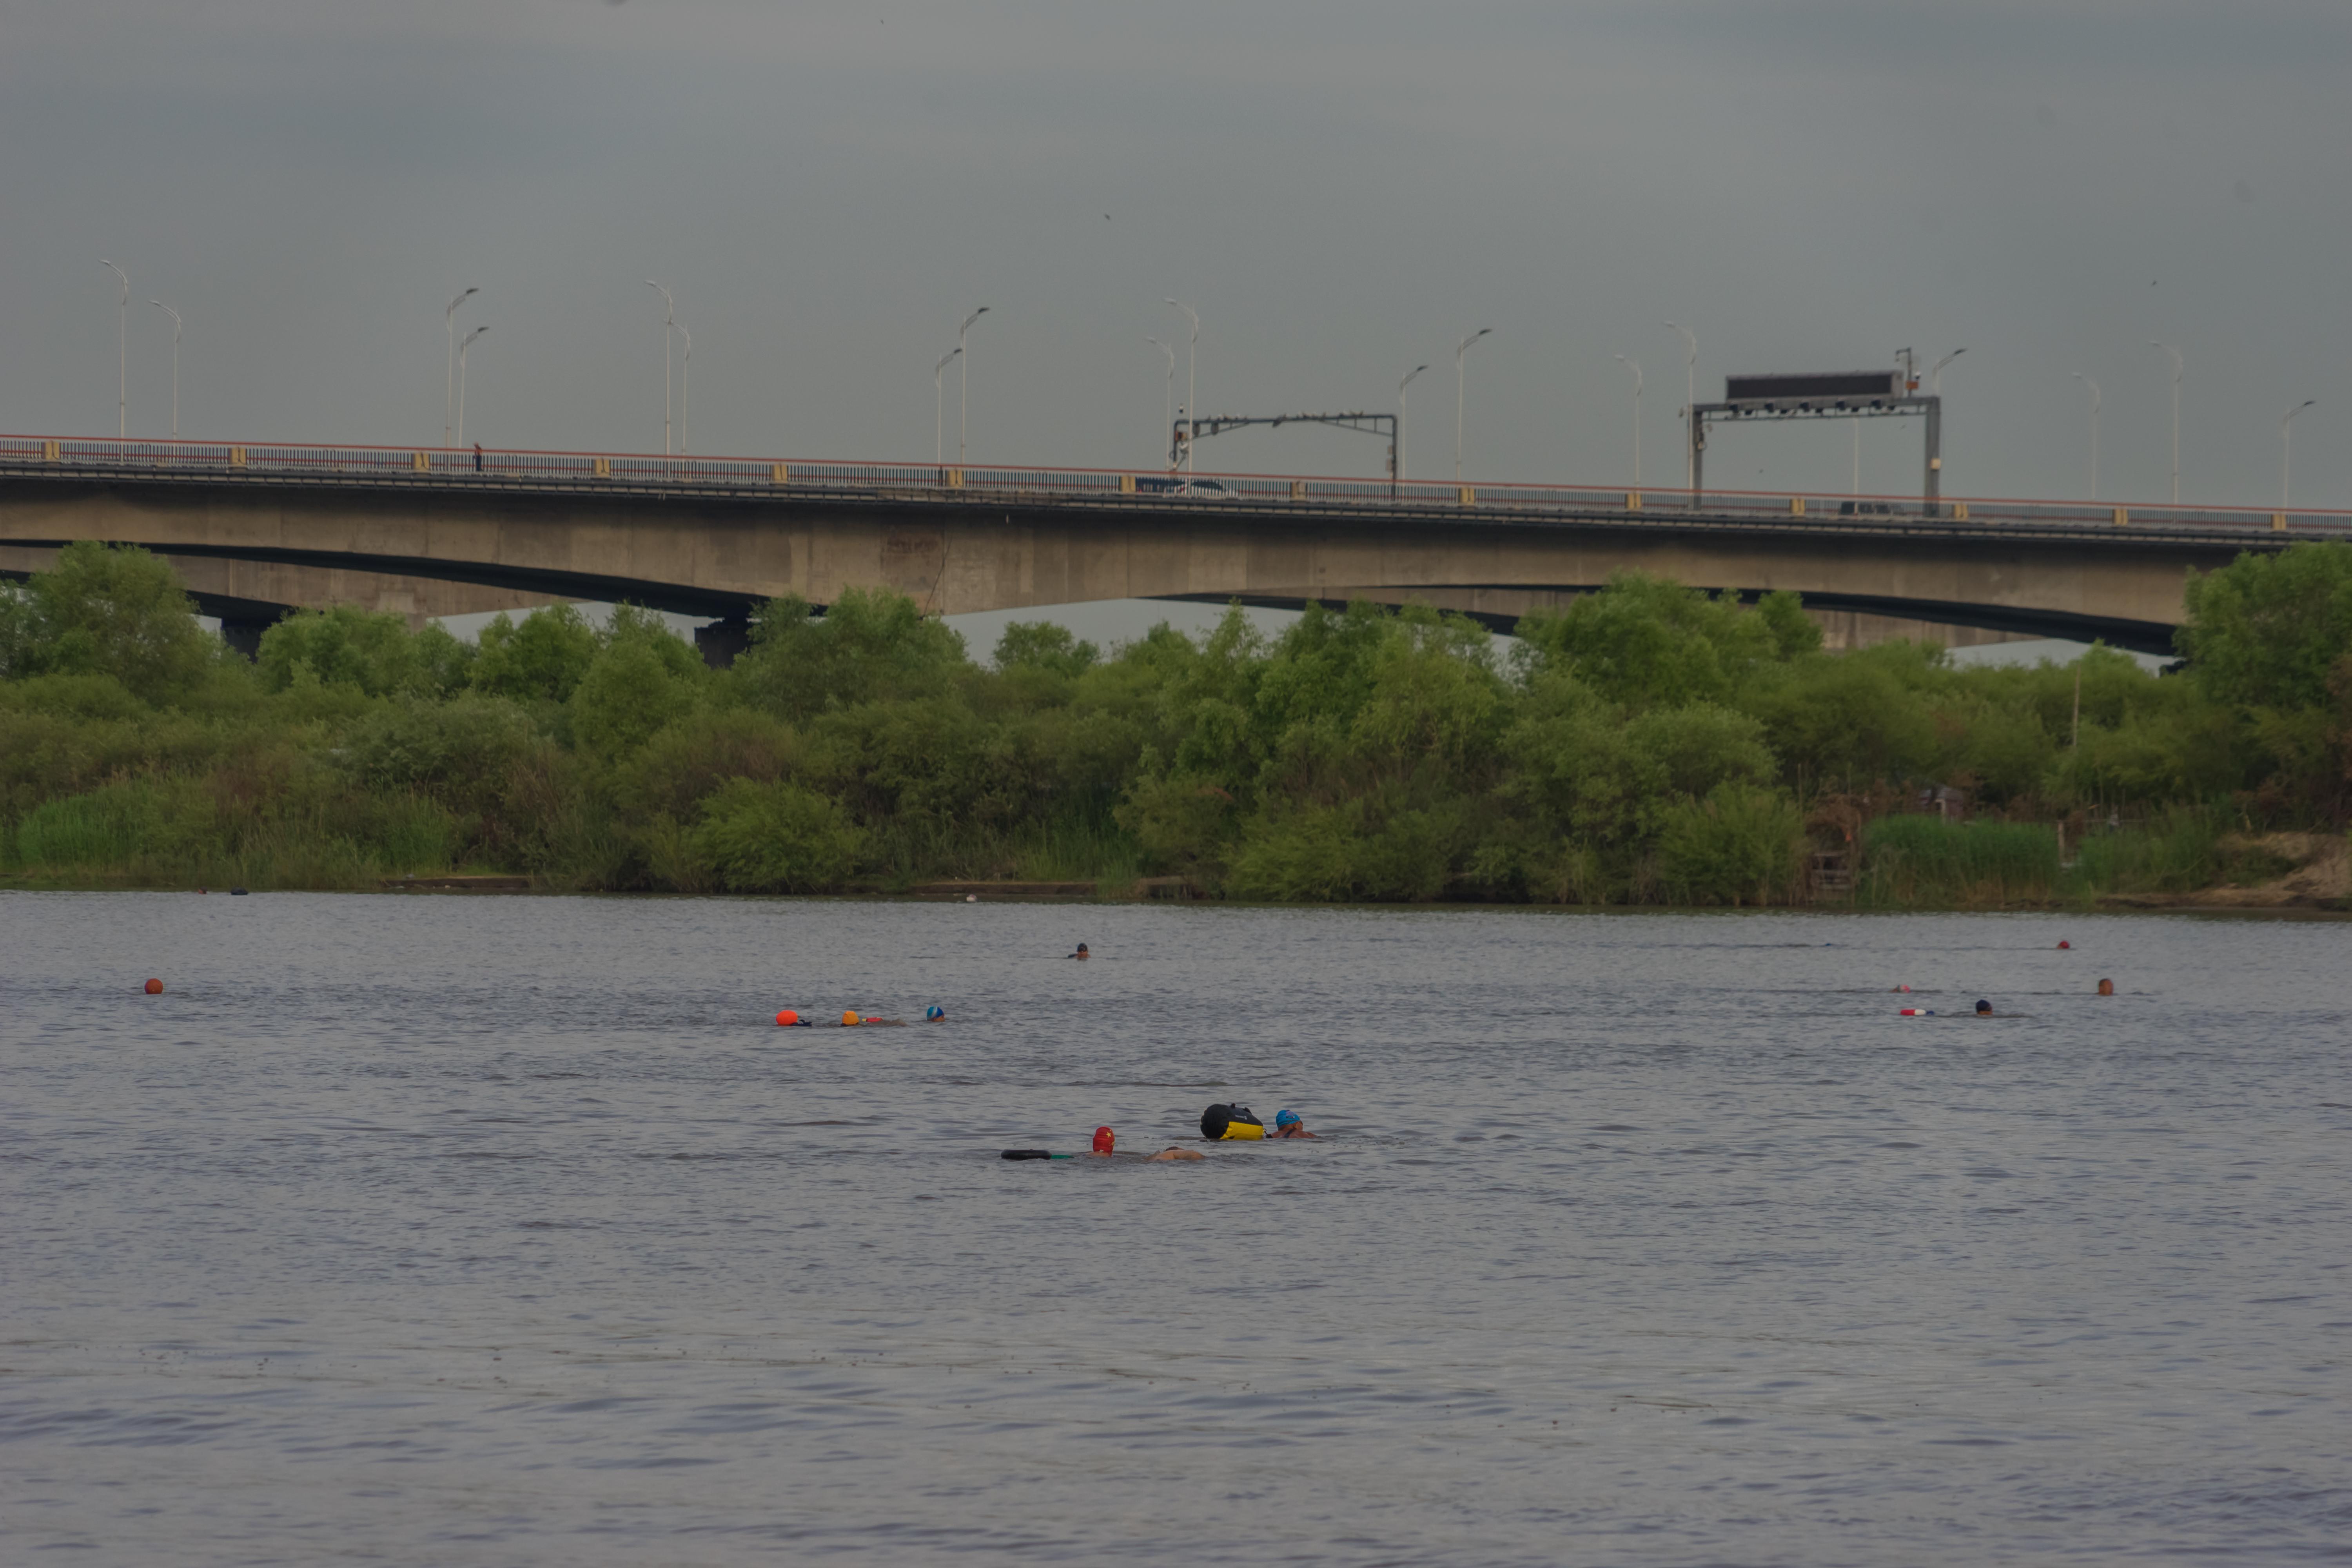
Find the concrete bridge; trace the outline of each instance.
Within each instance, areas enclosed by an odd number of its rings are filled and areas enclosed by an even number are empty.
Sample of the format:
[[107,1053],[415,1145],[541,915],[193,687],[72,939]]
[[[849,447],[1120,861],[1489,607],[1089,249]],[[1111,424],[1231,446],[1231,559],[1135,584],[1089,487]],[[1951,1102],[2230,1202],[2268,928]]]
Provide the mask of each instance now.
[[354,601],[423,616],[572,599],[622,600],[717,620],[703,639],[713,658],[730,658],[751,605],[790,592],[821,605],[848,587],[891,588],[941,615],[1138,596],[1292,605],[1360,598],[1457,609],[1505,628],[1528,610],[1555,606],[1630,568],[1744,595],[1793,589],[1817,612],[2169,650],[2188,574],[2300,538],[2352,536],[2352,514],[1785,494],[1601,491],[1570,487],[1438,485],[1368,480],[646,457],[0,437],[0,572],[23,573],[73,539],[139,543],[178,559],[205,606],[247,639],[289,605]]

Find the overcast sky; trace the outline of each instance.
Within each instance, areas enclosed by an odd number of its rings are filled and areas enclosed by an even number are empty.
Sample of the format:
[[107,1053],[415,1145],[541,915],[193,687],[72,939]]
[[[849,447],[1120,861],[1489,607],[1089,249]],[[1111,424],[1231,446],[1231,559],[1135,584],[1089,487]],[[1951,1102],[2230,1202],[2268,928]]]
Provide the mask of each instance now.
[[[1145,338],[1181,339],[1171,294],[1200,311],[1199,402],[1204,414],[1394,407],[1396,379],[1417,363],[1408,453],[1415,475],[1452,473],[1455,340],[1491,325],[1468,362],[1467,465],[1473,478],[1623,484],[1633,476],[1630,355],[1644,367],[1643,478],[1679,479],[1683,353],[1667,319],[1696,329],[1703,400],[1732,372],[1857,368],[1968,349],[1946,375],[1948,494],[2081,495],[2088,482],[2085,373],[2104,384],[2100,495],[2159,500],[2168,488],[2168,363],[2150,339],[2183,348],[2182,486],[2186,499],[2275,505],[2285,408],[2319,397],[2295,426],[2295,500],[2351,508],[2352,6],[2342,0],[1931,0],[1395,5],[1386,0],[910,0],[784,5],[732,0],[0,0],[0,429],[110,434],[116,393],[116,260],[131,272],[130,428],[160,436],[169,426],[170,325],[151,297],[183,312],[183,433],[249,438],[437,443],[444,419],[444,305],[474,285],[466,435],[491,445],[658,451],[663,435],[661,279],[694,337],[689,443],[696,452],[928,459],[934,441],[932,366],[971,307],[993,307],[971,336],[971,460],[1144,467],[1162,450],[1163,361]],[[1850,452],[1844,426],[1728,431],[1710,455],[1724,485],[1844,489]],[[1371,437],[1293,429],[1204,444],[1203,468],[1374,474],[1382,454]],[[1864,434],[1864,489],[1916,487],[1917,427],[1884,424]]]

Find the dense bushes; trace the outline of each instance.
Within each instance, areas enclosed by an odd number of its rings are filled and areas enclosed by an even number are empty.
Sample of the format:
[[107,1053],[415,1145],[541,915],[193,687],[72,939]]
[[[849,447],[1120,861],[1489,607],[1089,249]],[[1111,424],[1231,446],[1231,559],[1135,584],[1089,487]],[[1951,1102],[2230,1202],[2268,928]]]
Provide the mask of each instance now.
[[[2352,800],[2352,546],[2307,546],[2242,562],[2191,586],[2190,672],[2160,679],[2103,649],[2065,668],[1954,669],[1933,649],[1902,643],[1832,657],[1792,595],[1741,605],[1638,576],[1523,623],[1506,657],[1478,625],[1426,609],[1315,608],[1271,639],[1236,613],[1199,640],[1162,628],[1107,654],[1050,625],[1013,625],[982,668],[954,633],[899,595],[845,592],[821,616],[791,597],[763,605],[736,667],[715,673],[656,616],[625,609],[600,631],[566,606],[493,622],[477,646],[352,608],[299,615],[270,629],[249,665],[201,632],[167,564],[141,552],[79,543],[26,587],[0,592],[0,867],[32,881],[362,886],[386,875],[468,868],[530,872],[550,886],[798,892],[959,877],[1100,880],[1172,873],[1223,896],[1285,900],[1492,899],[1746,905],[1804,899],[1812,852],[1847,850],[1862,904],[2010,904],[2115,889],[2171,891],[2251,874],[2224,837],[2273,827],[2340,829]],[[1965,823],[1903,813],[1927,785],[1961,803]]]

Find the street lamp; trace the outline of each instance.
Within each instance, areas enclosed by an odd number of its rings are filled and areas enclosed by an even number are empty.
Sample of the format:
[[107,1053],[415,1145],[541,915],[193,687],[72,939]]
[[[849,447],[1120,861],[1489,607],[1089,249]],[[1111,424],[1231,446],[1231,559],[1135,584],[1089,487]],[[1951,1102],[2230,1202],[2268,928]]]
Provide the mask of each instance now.
[[1940,397],[1940,375],[1945,367],[1968,351],[1965,347],[1952,351],[1935,363],[1929,374],[1929,387],[1931,396]]
[[158,300],[151,300],[151,304],[165,311],[173,323],[172,388],[172,417],[171,431],[173,439],[177,440],[177,363],[182,331],[182,319],[176,310]]
[[2316,399],[2308,399],[2288,411],[2282,420],[2282,510],[2285,509],[2290,503],[2291,426],[2295,417],[2305,409],[2315,405]]
[[1638,363],[1621,353],[1614,358],[1632,371],[1634,379],[1633,404],[1633,478],[1634,489],[1639,489],[1641,480],[1641,405],[1643,382],[1643,374]]
[[2095,500],[2098,473],[2098,450],[2099,416],[2102,400],[2101,389],[2095,380],[2081,373],[2070,373],[2074,378],[2084,382],[2090,393],[2089,415],[2090,420],[2090,499]]
[[455,377],[456,342],[454,332],[454,311],[468,298],[480,291],[478,288],[467,287],[450,301],[445,312],[445,327],[446,345],[445,355],[445,448],[453,445],[452,423],[455,397]]
[[466,385],[466,363],[467,353],[472,342],[487,333],[489,329],[487,324],[472,330],[465,340],[459,344],[457,357],[457,401],[456,432],[456,442],[462,447]]
[[2178,506],[2179,500],[2179,403],[2184,358],[2179,348],[2150,340],[2150,346],[2158,347],[2170,356],[2172,363],[2171,503]]
[[1194,471],[1192,432],[1197,429],[1196,372],[1199,318],[1192,309],[1170,297],[1164,300],[1186,315],[1189,324],[1187,366],[1188,385],[1187,410],[1192,429],[1188,431],[1184,449],[1185,470],[1189,473]]
[[1464,361],[1468,348],[1491,332],[1492,328],[1483,328],[1460,341],[1456,349],[1457,380],[1456,481],[1459,485],[1463,473],[1463,433],[1465,388]]
[[935,465],[943,465],[943,370],[963,353],[960,347],[941,356],[935,365]]
[[119,437],[127,437],[127,320],[128,278],[124,269],[110,261],[101,258],[101,264],[116,273],[121,283],[121,293],[118,311],[119,368]]
[[1176,361],[1172,346],[1157,338],[1147,336],[1146,341],[1161,351],[1167,361],[1163,384],[1163,419],[1160,426],[1161,430],[1172,433],[1172,380]]
[[669,455],[672,449],[671,431],[671,337],[675,323],[674,300],[669,289],[656,281],[646,279],[648,286],[655,287],[663,296],[666,305],[665,339],[665,456]]
[[690,331],[681,323],[677,328],[684,344],[680,368],[679,413],[678,425],[678,448],[681,455],[688,451],[688,416],[690,405],[690,364],[692,349]]
[[965,352],[965,340],[970,327],[982,315],[987,314],[991,307],[980,307],[971,311],[963,321],[959,330],[957,354],[961,358],[960,374],[959,467],[965,463],[967,447],[966,437],[968,416],[968,355]]
[[1417,366],[1401,378],[1398,386],[1400,411],[1397,427],[1397,450],[1395,456],[1395,478],[1401,481],[1405,479],[1407,389],[1412,380],[1430,367],[1425,363]]
[[1685,339],[1686,372],[1686,400],[1684,411],[1686,426],[1685,447],[1685,452],[1686,489],[1695,489],[1696,445],[1690,438],[1689,422],[1695,418],[1695,371],[1697,355],[1696,334],[1688,329],[1670,321],[1664,324],[1679,334]]

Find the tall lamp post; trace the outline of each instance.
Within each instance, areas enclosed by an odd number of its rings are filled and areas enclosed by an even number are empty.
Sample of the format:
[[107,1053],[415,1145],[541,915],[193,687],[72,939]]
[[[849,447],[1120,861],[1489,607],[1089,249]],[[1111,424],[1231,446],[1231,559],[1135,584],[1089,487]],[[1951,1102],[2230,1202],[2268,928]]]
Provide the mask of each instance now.
[[467,299],[480,291],[478,288],[467,287],[450,301],[445,311],[445,327],[446,346],[445,353],[445,448],[453,445],[453,425],[455,400],[455,370],[457,345],[454,331],[454,312]]
[[989,312],[990,307],[980,307],[971,311],[963,321],[959,330],[957,354],[961,361],[960,375],[959,466],[966,460],[968,417],[968,355],[965,352],[966,336],[971,326],[982,316]]
[[671,340],[675,323],[674,300],[669,289],[654,279],[646,279],[648,286],[655,287],[664,298],[666,306],[665,336],[665,456],[669,455],[672,449],[671,397]]
[[1633,487],[1638,490],[1641,483],[1641,406],[1643,381],[1642,370],[1637,362],[1618,353],[1615,358],[1630,369],[1633,376]]
[[127,437],[127,321],[128,279],[125,270],[110,260],[101,259],[101,264],[116,273],[121,284],[121,297],[118,312],[119,384],[118,405],[119,437]]
[[[1188,395],[1187,401],[1188,419],[1197,427],[1196,373],[1199,317],[1191,308],[1171,298],[1164,301],[1181,311],[1187,317],[1189,324],[1187,364]],[[1194,444],[1188,430],[1184,448],[1184,467],[1187,473],[1194,471],[1193,455]]]
[[678,328],[683,344],[680,372],[678,437],[678,449],[682,455],[688,450],[688,416],[690,408],[690,364],[692,349],[690,331],[681,323]]
[[2282,421],[2282,510],[2290,505],[2291,453],[2291,424],[2300,413],[2315,405],[2316,399],[2307,399],[2287,412]]
[[173,322],[172,374],[171,434],[173,439],[177,440],[177,366],[182,330],[182,319],[176,310],[158,300],[151,300],[151,304],[165,311]]
[[962,350],[959,348],[941,355],[935,365],[935,465],[943,465],[943,375],[945,368],[961,355]]
[[1695,418],[1695,374],[1697,348],[1695,333],[1688,329],[1670,321],[1664,324],[1681,335],[1685,342],[1686,372],[1686,402],[1683,412],[1685,422],[1685,489],[1695,489],[1696,446],[1690,437],[1689,422]]
[[1163,383],[1163,419],[1160,427],[1162,432],[1172,432],[1172,381],[1176,360],[1172,346],[1154,337],[1147,336],[1146,341],[1161,351],[1167,363]]
[[2180,390],[2183,370],[2183,355],[2179,348],[2150,340],[2150,346],[2158,347],[2168,354],[2172,361],[2172,417],[2170,456],[2171,477],[2170,496],[2172,504],[2178,505],[2179,500],[2179,419]]
[[2084,382],[2089,392],[2090,444],[2089,448],[2089,497],[2095,501],[2097,490],[2099,417],[2102,400],[2101,389],[2095,380],[2081,373],[2071,373],[2074,378]]
[[1430,367],[1426,363],[1416,366],[1401,378],[1397,387],[1400,410],[1396,435],[1397,446],[1394,477],[1401,482],[1406,478],[1406,437],[1407,388],[1412,381]]
[[1940,375],[1945,368],[1968,351],[1964,346],[1942,356],[1932,367],[1928,377],[1930,395],[1940,398]]
[[489,329],[487,324],[471,330],[467,338],[459,344],[457,357],[457,401],[456,432],[456,442],[462,447],[466,385],[466,365],[467,353],[472,342],[487,333]]
[[1457,378],[1457,415],[1455,478],[1458,486],[1463,477],[1463,443],[1465,389],[1465,357],[1469,347],[1491,332],[1492,328],[1483,328],[1459,341],[1456,351]]

